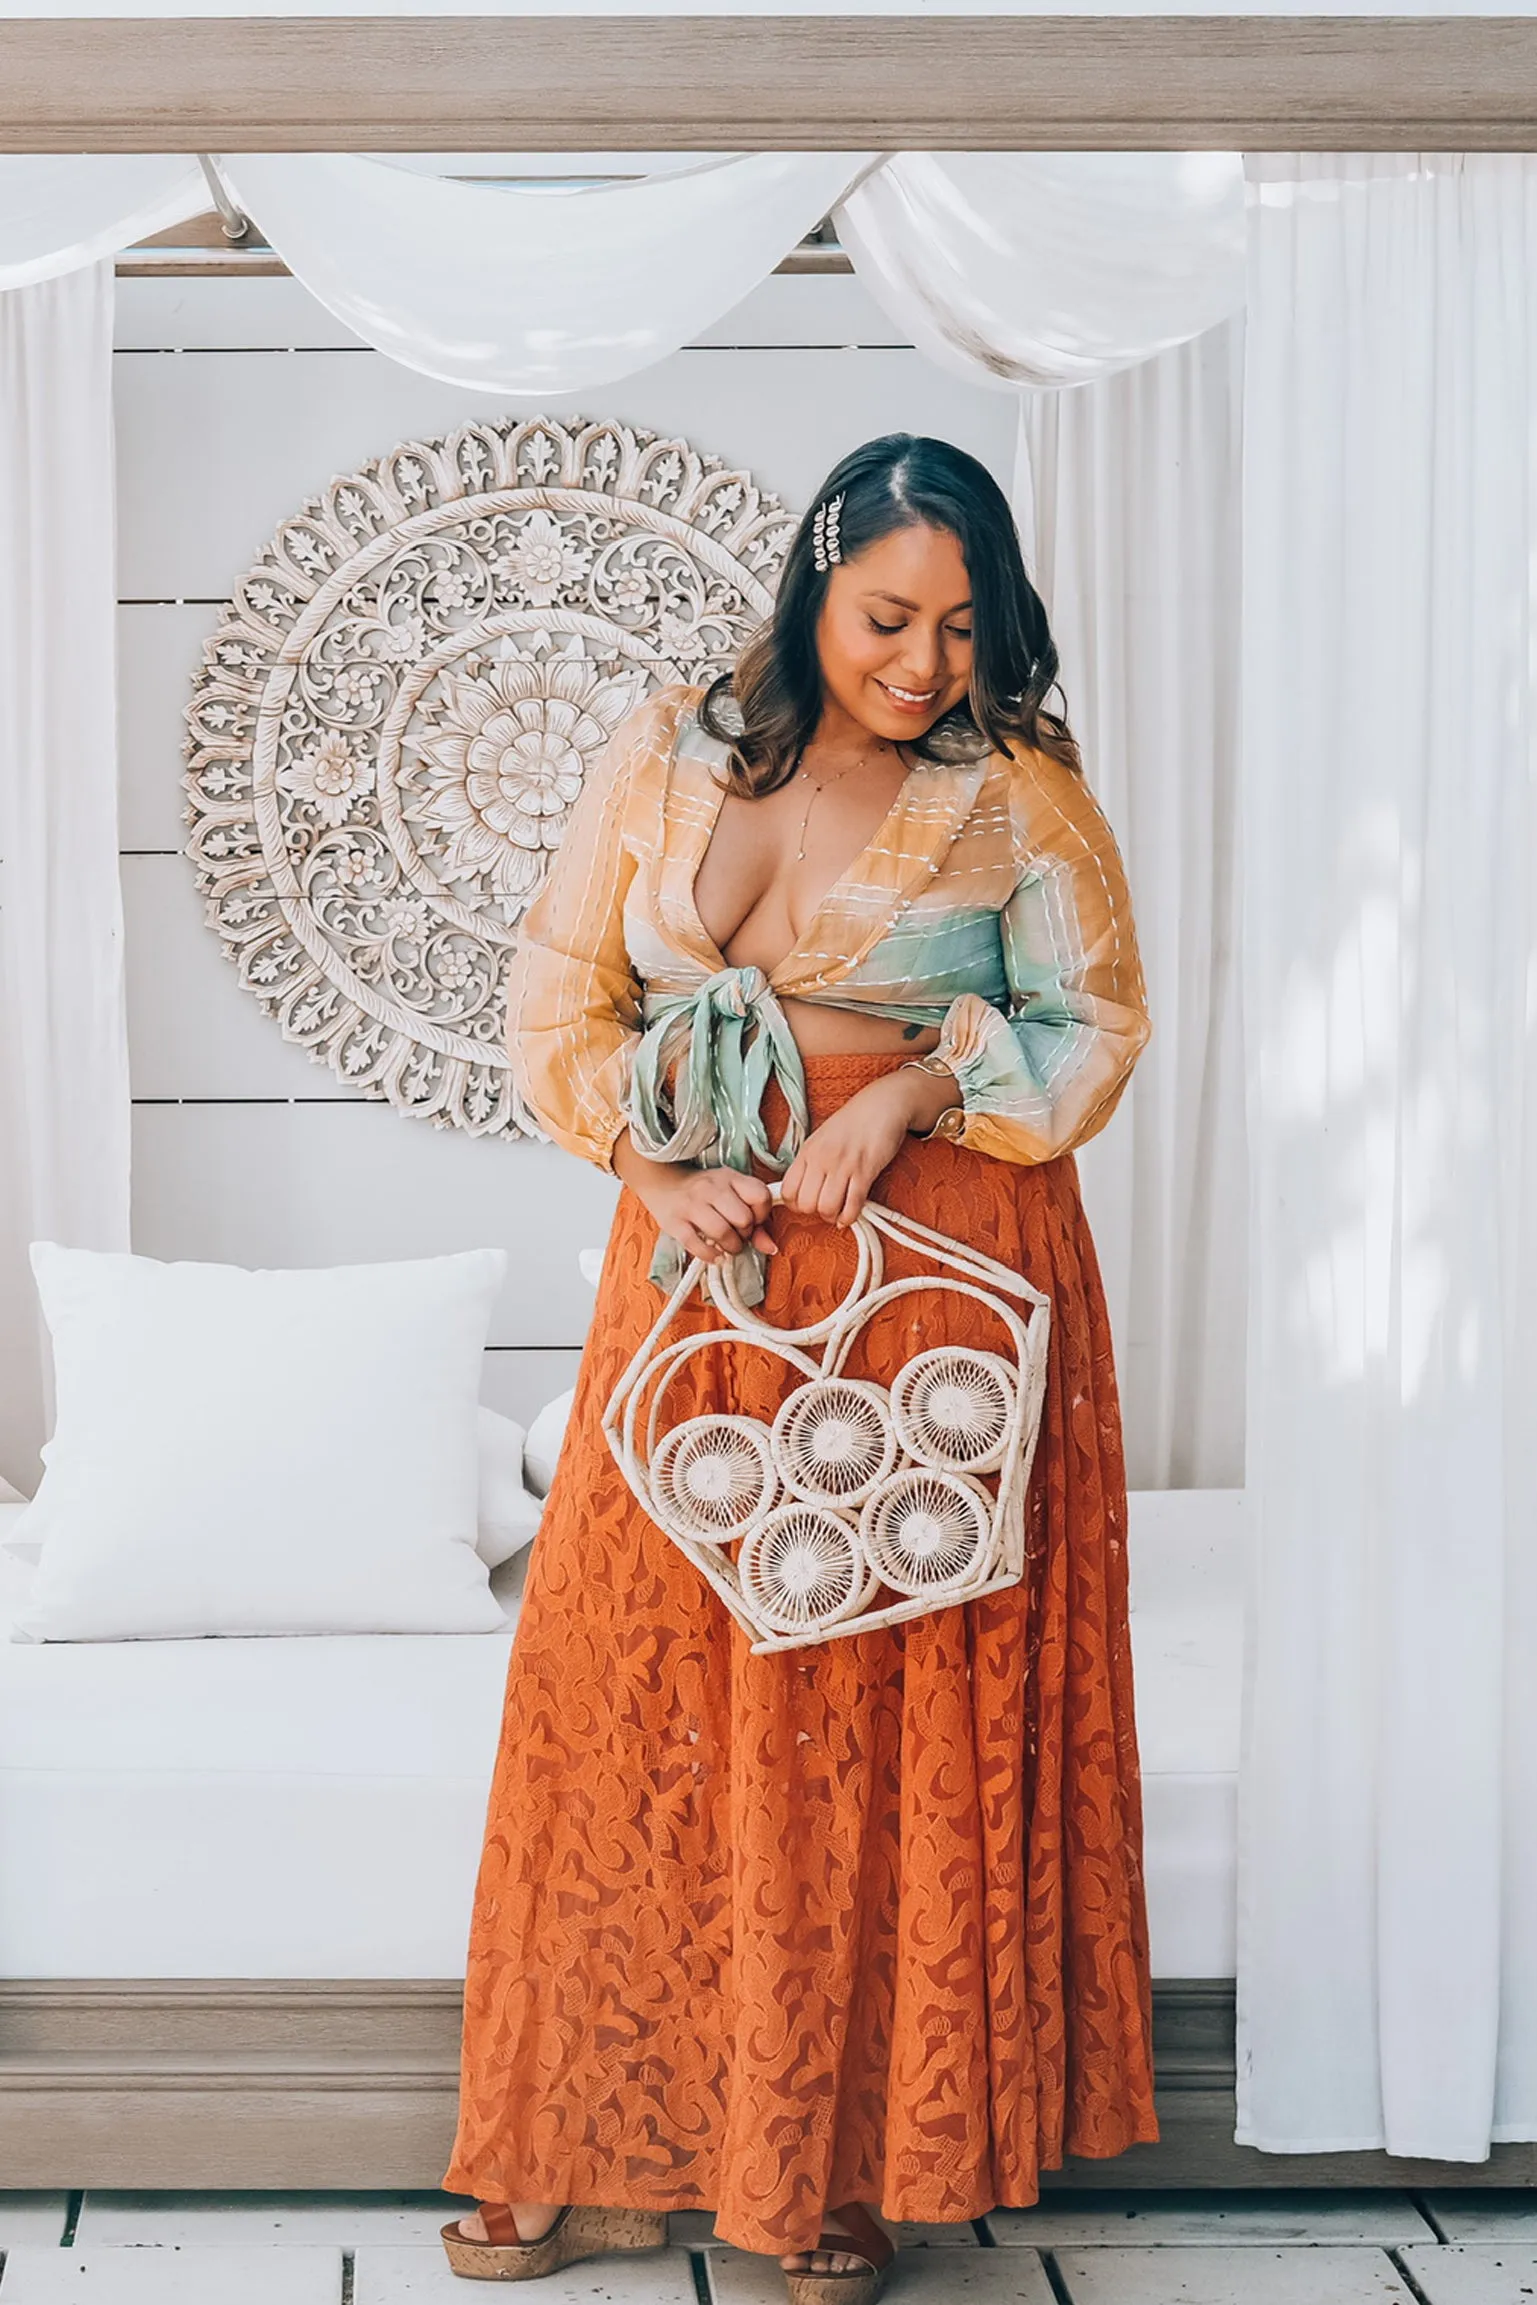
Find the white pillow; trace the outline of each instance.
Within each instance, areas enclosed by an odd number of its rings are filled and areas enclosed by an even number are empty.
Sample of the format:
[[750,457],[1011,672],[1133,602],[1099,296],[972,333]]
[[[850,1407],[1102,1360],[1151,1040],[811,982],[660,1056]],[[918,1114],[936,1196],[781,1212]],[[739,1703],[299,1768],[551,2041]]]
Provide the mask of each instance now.
[[[478,1495],[476,1551],[489,1569],[497,1568],[532,1539],[541,1517],[541,1498],[526,1486],[524,1475],[525,1430],[521,1425],[482,1404],[478,1420]],[[35,1537],[29,1534],[30,1515],[23,1514],[0,1530],[0,1551],[35,1563],[41,1551],[41,1532]],[[0,1504],[25,1502],[20,1494],[0,1479]]]
[[505,1274],[506,1252],[492,1249],[404,1262],[304,1270],[255,1270],[37,1245],[31,1259],[54,1348],[57,1419],[37,1496],[13,1533],[42,1551],[15,1637],[47,1640],[266,1634],[493,1630],[505,1622],[476,1549],[479,1383],[490,1310]]
[[540,1498],[530,1491],[524,1480],[525,1431],[521,1425],[483,1405],[479,1412],[479,1491],[477,1552],[489,1568],[495,1569],[533,1539],[542,1511]]
[[536,1415],[525,1440],[523,1463],[524,1481],[538,1499],[546,1496],[551,1484],[574,1398],[574,1387],[550,1400]]

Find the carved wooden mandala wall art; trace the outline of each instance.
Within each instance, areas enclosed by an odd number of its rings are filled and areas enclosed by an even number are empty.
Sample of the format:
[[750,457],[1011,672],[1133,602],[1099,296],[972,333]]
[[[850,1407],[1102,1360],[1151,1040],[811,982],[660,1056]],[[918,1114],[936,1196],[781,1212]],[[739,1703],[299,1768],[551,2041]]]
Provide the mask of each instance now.
[[542,881],[588,767],[626,711],[656,685],[713,678],[767,613],[796,516],[742,472],[677,440],[607,421],[538,417],[471,424],[445,438],[406,444],[333,483],[282,523],[221,612],[187,706],[188,846],[213,925],[244,983],[284,1032],[360,1093],[479,1135],[529,1126],[514,1100],[503,1047],[506,973],[520,918]]

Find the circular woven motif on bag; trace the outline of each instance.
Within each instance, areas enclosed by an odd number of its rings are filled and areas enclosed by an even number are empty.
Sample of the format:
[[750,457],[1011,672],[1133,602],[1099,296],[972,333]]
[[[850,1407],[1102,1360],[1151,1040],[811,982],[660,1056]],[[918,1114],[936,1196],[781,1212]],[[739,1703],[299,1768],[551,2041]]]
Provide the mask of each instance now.
[[507,969],[522,915],[543,882],[589,768],[626,712],[655,686],[713,679],[765,617],[797,517],[743,473],[677,440],[608,421],[539,417],[472,424],[442,439],[407,443],[333,483],[286,520],[234,590],[205,646],[187,712],[188,845],[210,920],[246,986],[284,1032],[361,1094],[475,1134],[514,1133],[529,1124],[513,1094],[503,1044]]

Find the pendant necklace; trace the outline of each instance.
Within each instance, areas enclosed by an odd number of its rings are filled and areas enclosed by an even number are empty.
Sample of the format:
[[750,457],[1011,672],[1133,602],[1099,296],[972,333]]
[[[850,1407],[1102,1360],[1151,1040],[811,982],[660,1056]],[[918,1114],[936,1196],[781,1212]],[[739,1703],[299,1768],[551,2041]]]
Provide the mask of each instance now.
[[850,762],[825,780],[809,777],[802,760],[798,758],[795,771],[806,778],[811,787],[799,832],[799,843],[794,861],[804,861],[807,853],[805,843],[807,829],[814,804],[823,791],[836,784],[856,766],[866,765],[866,762]]

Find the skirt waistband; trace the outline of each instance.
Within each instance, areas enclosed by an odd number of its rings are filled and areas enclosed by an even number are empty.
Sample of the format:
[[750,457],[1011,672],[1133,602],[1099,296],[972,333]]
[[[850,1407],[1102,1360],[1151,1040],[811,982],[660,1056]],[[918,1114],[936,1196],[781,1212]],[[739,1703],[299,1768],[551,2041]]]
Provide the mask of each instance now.
[[[815,1126],[867,1084],[911,1061],[911,1051],[891,1050],[812,1054],[802,1056],[811,1125]],[[771,1080],[764,1094],[761,1110],[763,1122],[771,1138],[776,1137],[786,1121],[787,1109],[778,1081]]]
[[815,1076],[825,1081],[835,1080],[845,1075],[862,1080],[896,1068],[912,1060],[911,1052],[903,1049],[803,1054],[802,1061],[808,1079]]

